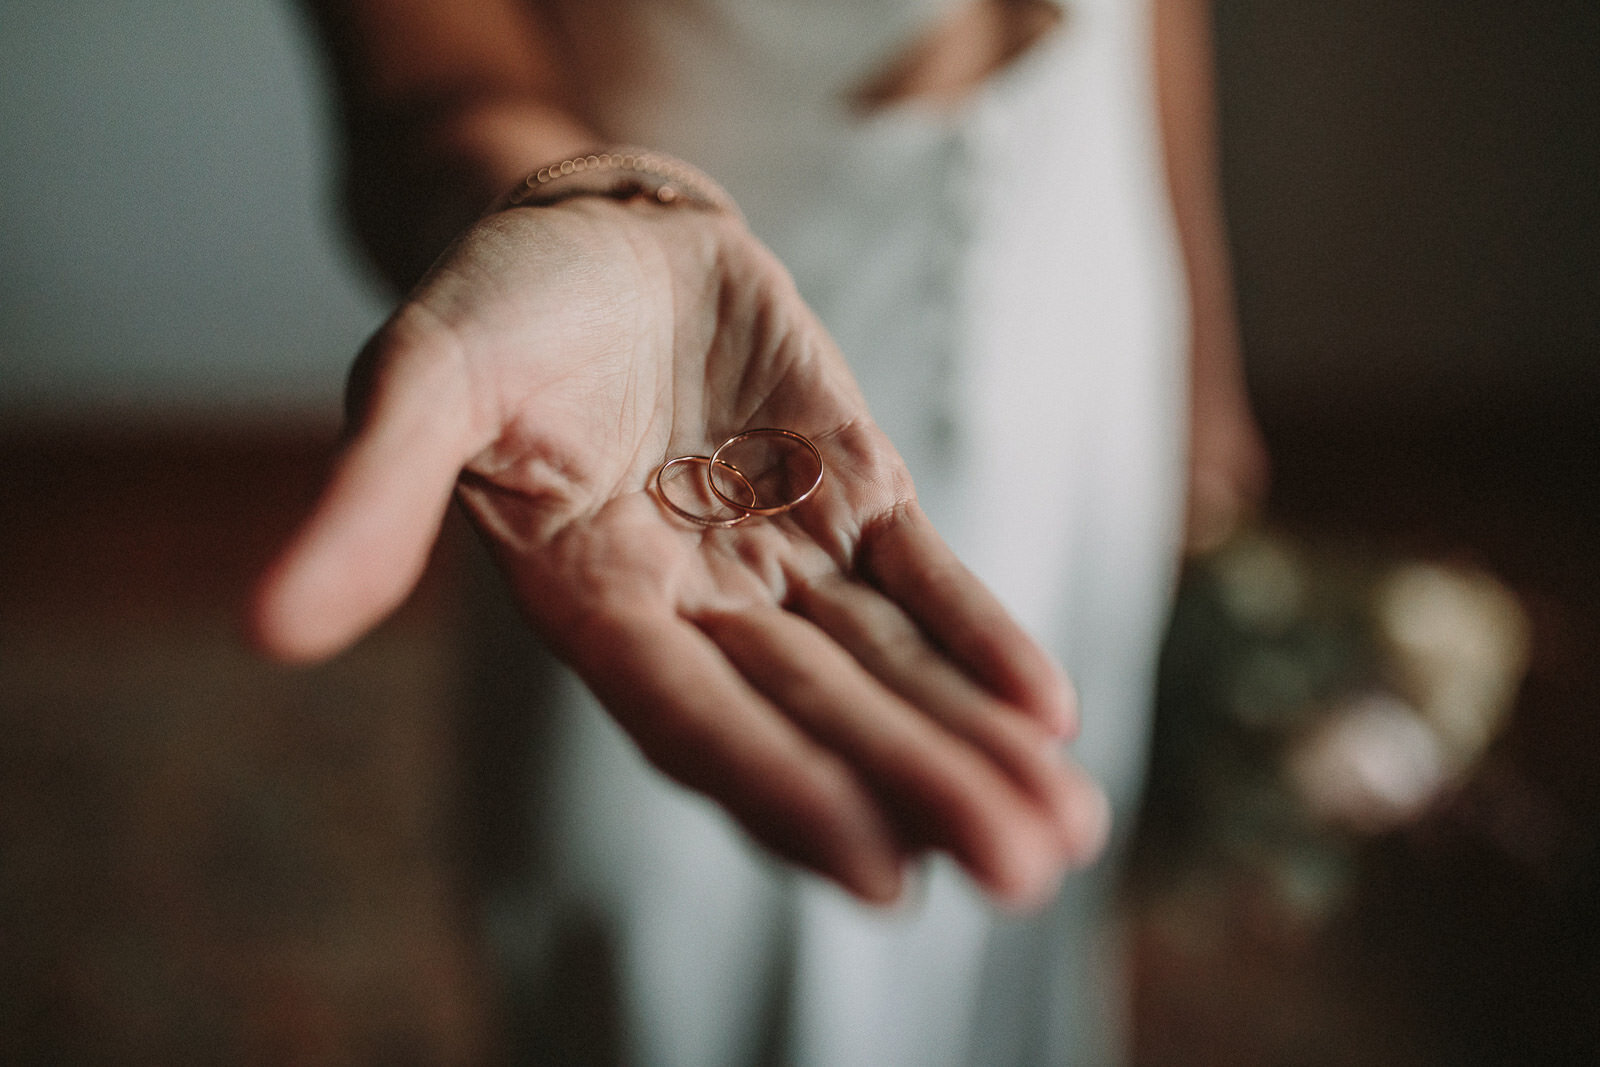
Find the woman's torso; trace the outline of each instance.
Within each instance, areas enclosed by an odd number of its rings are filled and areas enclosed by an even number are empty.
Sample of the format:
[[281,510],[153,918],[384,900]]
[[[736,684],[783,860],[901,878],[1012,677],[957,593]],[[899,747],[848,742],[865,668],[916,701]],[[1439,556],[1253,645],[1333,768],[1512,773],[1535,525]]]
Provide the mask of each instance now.
[[[756,233],[777,253],[850,360],[877,419],[907,459],[925,507],[962,556],[1069,666],[1080,689],[1085,727],[1074,754],[1102,779],[1125,816],[1143,763],[1149,683],[1175,556],[1182,421],[1184,310],[1155,132],[1143,2],[1078,0],[1046,36],[951,105],[906,98],[863,111],[860,93],[953,9],[945,0],[542,0],[563,41],[592,122],[608,137],[677,154],[703,168],[731,191]],[[645,1062],[737,1062],[780,1019],[788,1058],[801,1063],[1105,1062],[1109,1033],[1084,956],[1102,916],[1110,876],[1074,882],[1056,909],[1029,923],[1000,923],[948,868],[931,879],[921,904],[890,921],[858,911],[823,887],[776,873],[752,856],[718,814],[657,780],[592,708],[565,721],[561,758],[538,816],[551,834],[549,908],[598,907],[617,930],[633,1047]]]

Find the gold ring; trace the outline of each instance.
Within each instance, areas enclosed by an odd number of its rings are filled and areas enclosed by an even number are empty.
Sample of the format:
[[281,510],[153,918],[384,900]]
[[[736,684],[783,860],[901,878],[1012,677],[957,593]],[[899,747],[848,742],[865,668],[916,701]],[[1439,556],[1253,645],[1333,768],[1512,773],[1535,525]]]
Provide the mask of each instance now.
[[[755,428],[736,434],[722,443],[707,461],[706,480],[711,492],[725,505],[748,515],[771,516],[788,511],[814,494],[824,478],[825,466],[821,453],[810,439],[794,431],[775,428]],[[757,497],[748,479],[740,472],[739,477],[752,491],[750,505],[741,504],[727,496],[717,485],[713,472],[718,467],[727,467],[737,472],[737,468],[722,458],[723,453],[731,447],[756,436],[778,436],[799,442],[814,456],[818,467],[815,479],[800,493],[791,499],[774,506],[756,506]]]
[[707,471],[705,482],[710,486],[713,481],[709,474],[714,462],[733,473],[744,485],[749,492],[751,505],[755,504],[757,497],[755,488],[737,467],[730,463],[698,455],[684,455],[667,460],[657,470],[654,479],[657,499],[672,512],[685,519],[698,525],[715,528],[729,528],[744,522],[755,512],[730,501],[719,492],[715,495],[739,514],[727,519],[716,519],[695,514],[681,507],[670,499],[664,487],[664,475],[673,466],[688,463],[704,464]]

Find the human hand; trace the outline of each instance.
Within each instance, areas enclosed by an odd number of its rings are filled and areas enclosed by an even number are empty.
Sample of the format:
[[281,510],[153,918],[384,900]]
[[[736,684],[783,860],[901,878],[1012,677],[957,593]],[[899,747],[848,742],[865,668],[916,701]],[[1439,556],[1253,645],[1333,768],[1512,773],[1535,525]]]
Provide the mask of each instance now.
[[[486,537],[533,627],[584,680],[657,768],[717,801],[764,845],[873,902],[899,895],[906,859],[928,849],[948,851],[995,899],[1020,906],[1042,899],[1065,869],[1093,858],[1106,835],[1107,805],[1092,781],[1058,754],[1076,714],[1065,677],[945,546],[920,510],[901,460],[871,420],[841,357],[779,266],[732,214],[587,197],[489,216],[462,237],[369,345],[352,376],[352,435],[315,510],[264,577],[254,606],[253,627],[262,647],[292,661],[331,656],[393,610],[416,583],[451,497],[457,494]],[[669,455],[709,452],[718,441],[753,425],[791,428],[814,440],[828,463],[827,479],[817,495],[789,513],[721,530],[696,526],[667,513],[649,491],[653,471]]]
[[1270,472],[1269,454],[1248,400],[1236,353],[1227,361],[1198,362],[1191,388],[1187,509],[1184,546],[1190,555],[1201,555],[1218,548],[1256,516],[1266,496]]

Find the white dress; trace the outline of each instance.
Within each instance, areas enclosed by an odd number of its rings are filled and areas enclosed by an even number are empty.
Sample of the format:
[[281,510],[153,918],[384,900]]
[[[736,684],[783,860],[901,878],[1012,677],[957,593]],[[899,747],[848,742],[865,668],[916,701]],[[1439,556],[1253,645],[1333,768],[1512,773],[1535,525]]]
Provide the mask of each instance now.
[[[1053,34],[983,85],[954,115],[901,104],[863,118],[845,98],[941,14],[941,0],[568,0],[554,5],[574,64],[602,89],[592,117],[608,137],[677,154],[723,182],[850,358],[875,415],[910,464],[924,507],[960,554],[1067,665],[1079,689],[1085,729],[1073,752],[1106,786],[1125,831],[1143,767],[1154,659],[1177,553],[1186,329],[1178,261],[1159,164],[1145,5],[1137,0],[1078,0]],[[660,778],[577,684],[565,679],[534,800],[538,870],[496,907],[495,932],[524,988],[563,989],[561,944],[604,957],[615,988],[556,1023],[605,1030],[628,1063],[695,1066],[773,1062],[830,1067],[1115,1063],[1123,996],[1106,942],[1114,863],[1070,880],[1056,903],[1032,919],[999,916],[948,862],[931,863],[912,902],[886,916],[761,855],[714,806]],[[529,1062],[572,1062],[579,1054],[568,1044],[558,1052],[523,1050]]]

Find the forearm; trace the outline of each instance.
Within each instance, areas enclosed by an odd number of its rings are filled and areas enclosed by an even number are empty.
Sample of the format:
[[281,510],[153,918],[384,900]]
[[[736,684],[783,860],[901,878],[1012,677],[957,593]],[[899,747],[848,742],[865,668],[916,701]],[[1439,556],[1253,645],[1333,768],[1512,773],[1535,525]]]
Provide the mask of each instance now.
[[449,241],[495,198],[537,166],[593,147],[601,139],[578,116],[578,102],[562,73],[551,35],[524,2],[504,0],[302,0],[323,43],[338,96],[343,152],[343,194],[355,234],[386,279],[401,290],[414,282]]
[[1214,57],[1209,0],[1155,0],[1157,80],[1169,186],[1187,274],[1191,314],[1190,450],[1187,543],[1191,551],[1206,551],[1222,543],[1258,507],[1266,489],[1269,466],[1265,448],[1251,413],[1245,385],[1219,176]]
[[1155,51],[1160,117],[1169,189],[1186,269],[1192,317],[1194,373],[1197,381],[1239,381],[1238,338],[1234,293],[1220,187],[1213,44],[1210,0],[1155,0]]

